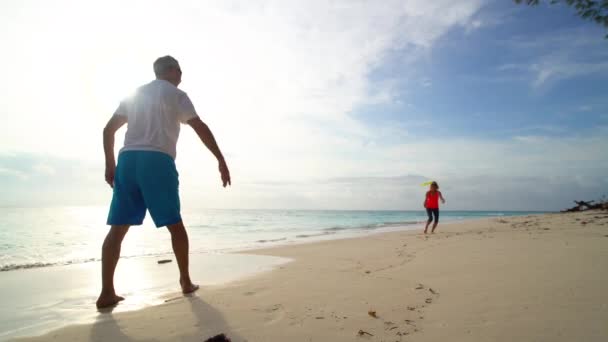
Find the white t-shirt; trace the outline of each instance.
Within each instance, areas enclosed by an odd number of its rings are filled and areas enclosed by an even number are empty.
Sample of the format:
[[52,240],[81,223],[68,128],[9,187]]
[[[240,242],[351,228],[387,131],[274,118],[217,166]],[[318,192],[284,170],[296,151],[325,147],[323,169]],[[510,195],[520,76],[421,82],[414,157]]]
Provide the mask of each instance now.
[[176,146],[180,130],[180,123],[186,124],[188,120],[198,117],[193,105],[186,93],[180,90],[168,81],[162,80],[155,80],[137,89],[136,94],[122,101],[113,115],[126,116],[128,124],[123,147],[120,152],[133,150],[156,151],[167,153],[175,159],[176,155]]

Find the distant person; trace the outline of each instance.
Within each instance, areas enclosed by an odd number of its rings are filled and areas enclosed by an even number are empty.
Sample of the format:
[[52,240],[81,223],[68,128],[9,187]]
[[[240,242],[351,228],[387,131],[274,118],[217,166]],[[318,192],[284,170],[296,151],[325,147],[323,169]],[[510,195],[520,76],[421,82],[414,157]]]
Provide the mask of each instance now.
[[[192,282],[189,272],[189,241],[180,213],[180,200],[178,190],[178,174],[174,161],[176,154],[176,145],[180,130],[180,124],[189,124],[205,145],[217,159],[223,187],[231,184],[230,174],[227,165],[210,129],[198,116],[192,103],[187,94],[177,88],[181,81],[182,72],[178,61],[169,55],[157,59],[152,66],[157,79],[138,88],[134,95],[122,101],[104,129],[103,138],[106,165],[105,180],[113,189],[113,196],[107,221],[111,227],[104,241],[102,249],[102,291],[96,303],[98,308],[113,306],[125,298],[116,294],[113,281],[115,269],[120,256],[121,243],[131,225],[142,225],[147,209],[156,227],[166,226],[171,234],[172,244],[180,274],[179,280],[183,294],[195,292],[200,287]],[[117,166],[114,157],[114,139],[116,131],[124,124],[128,124],[123,147],[119,153]]]
[[430,185],[430,190],[426,193],[425,198],[423,205],[426,209],[428,217],[424,232],[426,235],[429,226],[432,221],[434,222],[431,233],[435,233],[434,232],[438,224],[439,216],[439,199],[442,203],[446,203],[439,189],[437,182],[433,181]]

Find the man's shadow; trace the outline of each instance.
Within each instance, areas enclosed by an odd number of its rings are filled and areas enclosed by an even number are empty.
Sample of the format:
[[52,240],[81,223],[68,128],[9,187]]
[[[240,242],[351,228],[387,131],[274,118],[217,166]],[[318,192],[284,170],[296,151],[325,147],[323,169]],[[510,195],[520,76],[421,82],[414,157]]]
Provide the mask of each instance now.
[[194,295],[187,298],[191,307],[191,310],[197,321],[197,326],[202,336],[191,340],[186,338],[186,341],[198,342],[207,340],[209,338],[221,334],[223,334],[233,342],[240,342],[245,341],[245,339],[233,331],[221,313],[215,308],[206,302],[198,296]]
[[[195,342],[203,342],[210,338],[220,334],[224,334],[233,342],[242,342],[244,339],[232,331],[223,316],[219,311],[196,295],[192,295],[182,299],[189,303],[192,314],[195,318],[196,322],[195,327],[195,333],[184,336],[180,336],[180,341]],[[163,339],[145,338],[138,338],[130,336],[124,333],[119,322],[113,317],[112,310],[108,310],[100,313],[95,322],[91,327],[90,336],[90,341],[136,342],[161,342]],[[144,321],[141,326],[145,325]],[[135,326],[138,324],[130,324]],[[167,329],[172,328],[168,326]]]
[[159,340],[153,339],[135,339],[125,334],[122,330],[118,322],[116,321],[112,312],[114,308],[102,309],[91,327],[90,336],[90,341],[105,341],[128,342],[159,342]]

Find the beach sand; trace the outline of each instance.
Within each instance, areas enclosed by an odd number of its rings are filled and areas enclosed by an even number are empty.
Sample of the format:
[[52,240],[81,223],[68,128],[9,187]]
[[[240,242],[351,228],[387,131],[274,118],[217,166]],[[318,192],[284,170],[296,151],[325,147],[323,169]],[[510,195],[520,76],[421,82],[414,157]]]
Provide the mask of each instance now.
[[418,232],[393,232],[358,238],[287,246],[247,253],[285,257],[294,260],[271,271],[219,286],[203,286],[195,296],[185,297],[177,293],[167,294],[165,303],[137,311],[100,314],[94,324],[68,326],[39,337],[20,339],[24,341],[203,341],[214,334],[224,333],[234,341],[584,341],[608,341],[608,212],[593,212],[487,219],[439,226],[437,234],[425,236]]

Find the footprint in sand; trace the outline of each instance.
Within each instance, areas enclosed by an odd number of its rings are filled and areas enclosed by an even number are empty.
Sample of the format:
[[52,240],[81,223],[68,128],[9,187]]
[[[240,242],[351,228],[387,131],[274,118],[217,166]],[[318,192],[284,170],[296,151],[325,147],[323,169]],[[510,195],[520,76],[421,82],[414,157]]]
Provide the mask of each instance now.
[[385,329],[386,330],[392,330],[398,327],[394,323],[390,321],[386,321],[385,323],[384,321]]
[[265,325],[270,325],[275,323],[281,320],[285,317],[285,312],[284,308],[282,304],[276,304],[267,307],[260,310],[255,310],[258,311],[262,311],[265,315],[264,319]]

